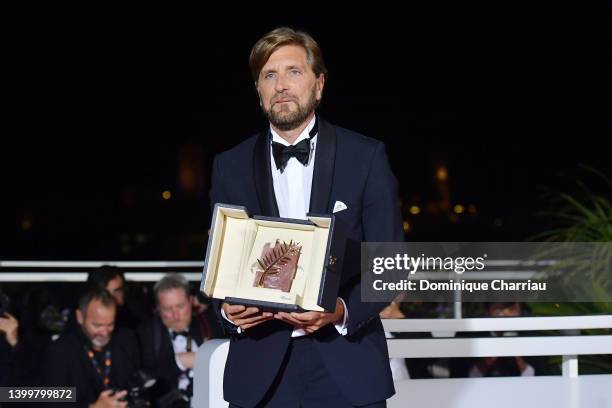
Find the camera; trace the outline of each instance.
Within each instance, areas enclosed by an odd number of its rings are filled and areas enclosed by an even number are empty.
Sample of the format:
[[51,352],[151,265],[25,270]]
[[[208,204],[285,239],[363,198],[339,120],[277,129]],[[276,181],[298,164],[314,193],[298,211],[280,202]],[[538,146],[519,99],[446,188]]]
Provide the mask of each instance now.
[[[145,408],[151,406],[147,390],[155,385],[156,379],[144,370],[138,370],[132,375],[128,381],[127,391],[127,395],[119,400],[123,402],[127,402],[129,408]],[[121,390],[115,389],[114,393],[118,392]]]

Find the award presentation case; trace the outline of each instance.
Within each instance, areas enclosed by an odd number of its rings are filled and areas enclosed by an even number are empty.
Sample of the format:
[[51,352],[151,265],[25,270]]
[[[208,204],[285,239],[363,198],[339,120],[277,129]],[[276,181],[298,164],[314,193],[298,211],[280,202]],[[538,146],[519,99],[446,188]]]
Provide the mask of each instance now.
[[209,297],[224,300],[228,303],[255,306],[265,311],[335,311],[345,246],[342,223],[332,215],[322,215],[308,214],[306,220],[258,216],[251,216],[245,207],[218,203],[214,207],[200,290]]

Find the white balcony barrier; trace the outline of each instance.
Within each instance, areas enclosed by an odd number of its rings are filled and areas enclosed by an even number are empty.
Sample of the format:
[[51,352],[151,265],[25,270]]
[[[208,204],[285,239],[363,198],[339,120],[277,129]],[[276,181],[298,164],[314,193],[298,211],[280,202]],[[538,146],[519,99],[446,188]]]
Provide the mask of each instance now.
[[[388,408],[416,407],[421,408],[545,408],[612,408],[612,375],[578,375],[578,356],[588,354],[612,354],[612,336],[603,335],[599,336],[553,336],[531,337],[475,338],[388,339],[390,357],[418,358],[431,357],[539,356],[562,355],[563,359],[562,376],[447,379],[413,379],[395,382],[396,395],[388,401]],[[558,330],[599,329],[612,328],[612,316],[592,316],[461,319],[392,319],[383,321],[386,330],[396,332],[433,332],[438,335],[452,336],[454,332]],[[229,341],[217,340],[204,344],[198,351],[196,359],[195,388],[194,402],[196,408],[213,408],[228,407],[222,396],[223,369],[229,346]]]
[[[182,274],[189,281],[199,282],[201,278],[201,272],[189,272],[193,270],[202,270],[204,263],[200,261],[12,261],[0,260],[0,282],[85,282],[89,271],[94,268],[106,265],[119,267],[123,270],[127,280],[139,282],[156,282],[169,272],[159,272],[160,269],[172,270]],[[129,272],[137,268],[138,272]]]

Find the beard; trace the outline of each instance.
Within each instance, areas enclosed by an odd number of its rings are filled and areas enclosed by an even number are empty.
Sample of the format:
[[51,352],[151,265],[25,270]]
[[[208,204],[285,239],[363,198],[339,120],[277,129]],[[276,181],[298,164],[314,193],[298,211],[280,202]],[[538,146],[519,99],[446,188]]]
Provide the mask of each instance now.
[[94,346],[94,347],[101,348],[105,347],[110,341],[111,336],[106,337],[102,337],[98,336],[92,338],[91,341]]
[[283,131],[289,131],[295,129],[301,125],[319,105],[320,100],[317,100],[315,87],[314,86],[305,105],[301,105],[294,97],[290,103],[295,103],[298,108],[294,111],[290,111],[285,108],[285,106],[281,106],[280,110],[275,111],[273,102],[268,109],[262,107],[263,112],[272,125]]

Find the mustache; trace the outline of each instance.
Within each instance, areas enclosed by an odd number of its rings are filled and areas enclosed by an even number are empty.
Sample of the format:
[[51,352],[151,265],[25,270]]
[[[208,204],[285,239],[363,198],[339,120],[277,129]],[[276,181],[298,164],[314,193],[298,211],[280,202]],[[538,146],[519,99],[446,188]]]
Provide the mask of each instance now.
[[105,338],[98,337],[91,339],[92,344],[97,347],[103,347],[107,345],[110,341],[111,337],[109,336],[107,337],[103,337]]
[[293,96],[288,94],[277,94],[273,96],[271,100],[271,104],[277,103],[280,100],[287,100],[294,101],[297,99]]

